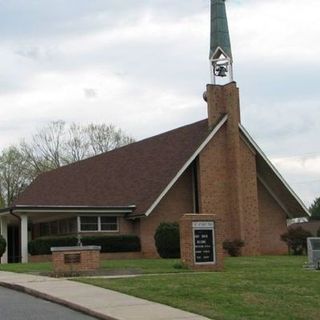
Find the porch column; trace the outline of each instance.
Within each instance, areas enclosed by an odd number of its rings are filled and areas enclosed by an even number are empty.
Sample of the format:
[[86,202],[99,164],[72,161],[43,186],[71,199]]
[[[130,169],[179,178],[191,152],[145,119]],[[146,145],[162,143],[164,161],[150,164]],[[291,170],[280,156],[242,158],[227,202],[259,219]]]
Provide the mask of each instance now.
[[27,263],[28,261],[28,216],[24,214],[22,215],[21,216],[21,257],[22,255],[21,262],[23,263]]
[[7,228],[7,217],[3,216],[0,219],[1,230],[1,234],[2,236],[5,240],[7,244],[6,249],[6,250],[1,258],[1,264],[5,264],[8,263],[8,245]]

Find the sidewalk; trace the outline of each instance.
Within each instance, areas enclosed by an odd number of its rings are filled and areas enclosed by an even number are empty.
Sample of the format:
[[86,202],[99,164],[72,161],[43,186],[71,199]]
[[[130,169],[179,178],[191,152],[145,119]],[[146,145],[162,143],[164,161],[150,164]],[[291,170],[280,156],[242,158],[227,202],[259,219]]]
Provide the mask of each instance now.
[[111,320],[140,320],[144,319],[161,320],[209,320],[207,318],[164,305],[137,298],[110,290],[84,284],[63,279],[59,279],[32,275],[7,272],[0,272],[0,285],[25,292],[30,294],[68,307],[100,319]]

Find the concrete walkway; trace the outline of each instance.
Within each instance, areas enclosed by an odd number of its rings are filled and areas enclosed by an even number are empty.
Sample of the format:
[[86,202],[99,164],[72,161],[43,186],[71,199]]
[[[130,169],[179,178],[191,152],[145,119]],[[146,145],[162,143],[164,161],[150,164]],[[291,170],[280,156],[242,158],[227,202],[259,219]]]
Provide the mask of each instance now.
[[25,292],[38,297],[60,304],[95,317],[99,319],[116,320],[140,320],[144,319],[161,320],[209,320],[207,318],[190,313],[164,305],[133,297],[110,290],[72,281],[32,275],[7,272],[0,272],[0,285]]

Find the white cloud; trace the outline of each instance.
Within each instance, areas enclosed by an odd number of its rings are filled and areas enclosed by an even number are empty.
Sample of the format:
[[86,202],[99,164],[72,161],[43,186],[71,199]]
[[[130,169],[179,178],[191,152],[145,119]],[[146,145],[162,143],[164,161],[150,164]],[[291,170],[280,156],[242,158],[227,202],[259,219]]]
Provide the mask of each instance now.
[[[202,99],[202,93],[209,78],[208,58],[209,36],[209,0],[191,0],[187,2],[180,0],[137,0],[134,7],[120,1],[58,0],[53,5],[49,1],[21,3],[15,0],[4,2],[0,0],[0,34],[2,38],[0,45],[0,146],[3,147],[29,135],[48,121],[59,119],[83,123],[92,122],[114,123],[139,139],[195,121],[205,117],[206,107]],[[299,181],[314,180],[313,176],[318,175],[319,159],[309,160],[302,165],[299,161],[283,160],[289,156],[298,156],[320,149],[320,125],[317,120],[320,116],[320,93],[318,89],[320,65],[319,21],[320,4],[319,0],[309,0],[303,3],[299,0],[248,0],[227,2],[235,65],[235,75],[240,87],[243,123],[268,155],[275,159],[280,170],[307,203],[320,192],[317,184],[298,184]]]

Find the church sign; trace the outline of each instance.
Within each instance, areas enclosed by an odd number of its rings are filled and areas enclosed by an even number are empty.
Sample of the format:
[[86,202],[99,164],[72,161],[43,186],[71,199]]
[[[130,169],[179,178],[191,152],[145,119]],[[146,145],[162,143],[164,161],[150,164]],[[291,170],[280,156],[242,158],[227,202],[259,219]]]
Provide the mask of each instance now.
[[203,221],[199,222],[192,222],[193,232],[193,240],[194,256],[194,260],[195,264],[215,264],[216,260],[215,253],[215,244],[214,225],[213,221]]

